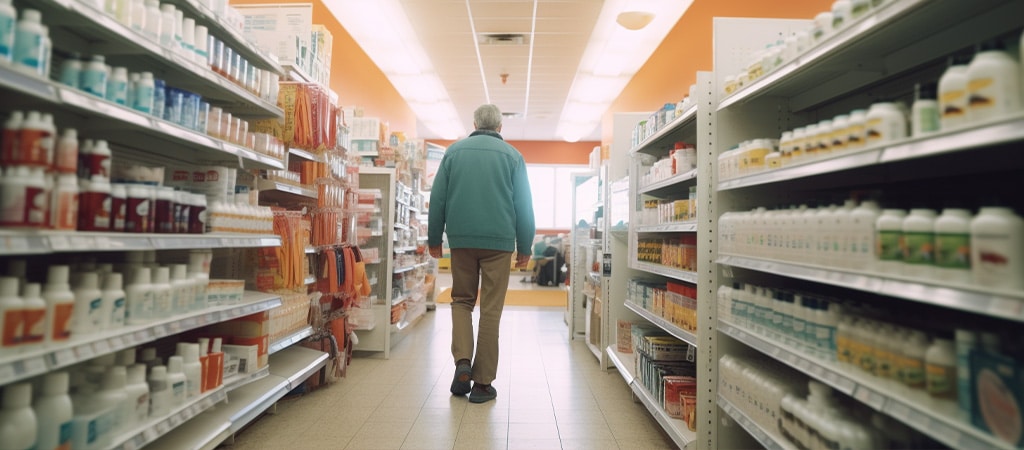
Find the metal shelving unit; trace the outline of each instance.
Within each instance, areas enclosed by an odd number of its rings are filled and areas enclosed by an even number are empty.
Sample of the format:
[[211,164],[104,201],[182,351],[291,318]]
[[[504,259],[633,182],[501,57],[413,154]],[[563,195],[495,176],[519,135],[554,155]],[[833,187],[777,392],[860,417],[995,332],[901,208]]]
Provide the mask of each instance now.
[[0,256],[87,252],[103,252],[157,250],[172,250],[210,248],[272,247],[281,245],[280,237],[275,235],[212,233],[202,234],[142,234],[97,232],[17,230],[5,229],[0,231]]
[[627,300],[625,304],[626,308],[632,311],[671,335],[687,343],[692,346],[697,347],[698,343],[697,337],[693,332],[683,329],[661,317]]
[[644,404],[655,419],[679,448],[688,449],[697,439],[696,433],[688,429],[686,423],[682,420],[669,417],[662,407],[659,400],[653,397],[636,377],[632,363],[633,355],[621,353],[612,347],[607,347],[607,354],[617,370],[622,376],[640,402]]
[[763,447],[768,450],[794,450],[797,448],[787,440],[780,436],[774,431],[765,429],[749,418],[743,410],[735,406],[728,400],[719,393],[718,400],[718,404],[725,413],[734,420]]

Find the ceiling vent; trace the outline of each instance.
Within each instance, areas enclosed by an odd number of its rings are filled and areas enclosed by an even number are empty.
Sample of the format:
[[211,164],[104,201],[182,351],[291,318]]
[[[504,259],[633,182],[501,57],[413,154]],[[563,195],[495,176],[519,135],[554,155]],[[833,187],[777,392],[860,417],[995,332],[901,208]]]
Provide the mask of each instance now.
[[526,35],[522,33],[480,33],[478,36],[478,41],[480,45],[523,45],[528,43]]
[[501,115],[505,118],[522,118],[523,114],[519,112],[502,112]]

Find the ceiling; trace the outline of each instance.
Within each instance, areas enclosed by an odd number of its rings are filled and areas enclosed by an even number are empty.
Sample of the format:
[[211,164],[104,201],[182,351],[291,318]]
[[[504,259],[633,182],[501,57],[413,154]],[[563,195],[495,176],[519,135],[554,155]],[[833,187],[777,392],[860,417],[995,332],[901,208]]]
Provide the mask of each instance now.
[[[556,127],[581,59],[603,4],[600,0],[400,0],[417,37],[450,96],[458,115],[469,130],[472,124],[472,112],[480,105],[489,102],[495,104],[505,113],[516,113],[521,116],[505,117],[502,135],[509,140],[562,140],[556,134]],[[525,38],[521,42],[487,44],[481,36],[487,34],[522,34]],[[418,137],[436,138],[429,129],[420,124]],[[598,129],[582,140],[601,140]],[[501,74],[508,74],[504,82]]]

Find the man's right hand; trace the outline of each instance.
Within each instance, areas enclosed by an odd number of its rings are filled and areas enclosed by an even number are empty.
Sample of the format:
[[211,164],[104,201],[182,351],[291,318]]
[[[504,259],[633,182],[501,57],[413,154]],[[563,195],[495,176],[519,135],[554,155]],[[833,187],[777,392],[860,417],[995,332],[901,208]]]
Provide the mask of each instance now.
[[441,259],[443,255],[443,253],[442,246],[430,246],[429,249],[429,253],[433,258],[437,259]]
[[531,255],[527,255],[517,254],[516,261],[516,268],[526,268],[531,258]]

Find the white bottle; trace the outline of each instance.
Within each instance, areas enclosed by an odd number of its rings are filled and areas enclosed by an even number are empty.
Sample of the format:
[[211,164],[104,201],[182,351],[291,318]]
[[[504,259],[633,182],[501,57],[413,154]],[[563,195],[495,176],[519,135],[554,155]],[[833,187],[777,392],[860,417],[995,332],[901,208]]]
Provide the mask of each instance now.
[[895,103],[885,102],[879,102],[871,105],[867,113],[865,128],[866,142],[868,146],[882,145],[905,138],[907,134],[907,123],[906,118],[901,110]]
[[182,23],[180,37],[183,51],[185,55],[191,58],[195,55],[195,41],[196,31],[195,33],[196,24],[194,18],[183,18]]
[[1024,289],[1024,225],[1024,221],[1009,208],[999,207],[982,207],[971,223],[971,270],[975,284],[992,288],[1013,289]]
[[902,253],[900,244],[902,237],[902,225],[903,219],[906,215],[906,211],[898,209],[884,209],[875,224],[876,233],[875,238],[875,252],[876,262],[873,269],[877,272],[885,273],[902,272]]
[[150,401],[149,418],[162,418],[168,415],[175,405],[173,401],[172,394],[168,380],[167,366],[158,365],[151,367],[149,376],[147,380],[150,392]]
[[95,95],[102,98],[106,98],[106,93],[108,73],[108,69],[103,55],[94,55],[90,61],[83,68],[80,85],[82,91]]
[[124,326],[126,314],[126,293],[123,289],[123,278],[121,273],[112,272],[106,275],[104,281],[104,288],[102,295],[103,308],[109,312],[108,322],[111,327],[118,328]]
[[130,429],[147,421],[149,417],[150,397],[149,386],[146,382],[146,364],[134,364],[127,367],[126,371],[127,377],[127,381],[125,389],[127,400],[131,405],[131,412],[127,415],[125,419]]
[[934,224],[937,213],[933,210],[915,207],[903,221],[902,226],[903,258],[903,275],[920,278],[932,276],[932,267],[934,263]]
[[195,62],[204,66],[206,66],[208,61],[208,27],[201,25],[196,25],[194,32],[194,42]]
[[47,306],[45,325],[45,342],[63,342],[70,338],[71,332],[71,323],[75,302],[75,297],[68,282],[70,271],[69,266],[59,265],[49,266],[46,287],[45,285],[43,296]]
[[208,267],[208,263],[206,258],[207,254],[199,252],[192,252],[189,256],[188,276],[193,280],[193,290],[195,297],[195,301],[192,307],[193,311],[207,308],[207,295],[206,291],[209,283]]
[[160,11],[161,15],[160,24],[160,36],[159,41],[162,46],[168,49],[172,49],[176,47],[175,37],[175,12],[176,8],[171,4],[165,3],[160,5]]
[[148,114],[152,113],[154,104],[154,91],[155,87],[152,72],[142,72],[139,80],[135,87],[133,109]]
[[173,302],[173,314],[181,314],[190,311],[191,306],[195,299],[192,281],[187,276],[187,266],[184,264],[175,264],[171,266],[171,286]]
[[152,287],[154,293],[153,302],[153,317],[167,317],[173,313],[173,296],[169,277],[170,271],[169,267],[163,266],[156,269],[153,276]]
[[130,25],[133,30],[139,33],[143,33],[145,29],[146,19],[146,6],[144,0],[131,0],[131,21]]
[[182,10],[175,8],[174,13],[174,20],[173,39],[174,41],[171,48],[176,52],[181,53],[184,47],[183,44],[183,40],[182,36],[184,16]]
[[975,55],[967,69],[968,120],[972,122],[986,121],[1001,118],[1019,111],[1021,107],[1020,67],[1018,62],[997,43],[992,43],[982,47],[981,51]]
[[102,293],[99,287],[99,281],[98,274],[94,272],[87,272],[79,275],[78,283],[75,290],[75,298],[74,315],[72,325],[72,333],[74,337],[79,337],[97,332],[102,322]]
[[962,126],[967,123],[968,105],[967,85],[968,79],[968,66],[958,59],[951,59],[950,65],[940,78],[938,86],[938,95],[940,118],[940,129],[945,130],[953,129]]
[[65,85],[72,87],[76,89],[80,89],[83,66],[78,53],[74,53],[62,62],[61,67],[60,82]]
[[188,387],[187,378],[183,370],[183,358],[180,356],[172,356],[168,358],[167,375],[168,386],[171,392],[171,404],[172,409],[183,405],[188,397]]
[[908,387],[915,389],[921,389],[925,388],[926,379],[925,368],[925,360],[929,345],[928,338],[926,334],[920,331],[909,331],[909,339],[906,339],[903,345],[901,363],[899,372],[901,382]]
[[133,278],[132,283],[125,288],[126,308],[126,323],[130,325],[135,325],[145,323],[151,320],[155,317],[153,314],[155,295],[151,281],[151,272],[149,267],[135,267],[132,272]]
[[935,222],[935,267],[933,273],[936,279],[957,283],[969,283],[971,278],[970,228],[971,214],[967,209],[945,208]]
[[97,392],[96,399],[101,402],[104,406],[109,406],[113,413],[112,434],[116,436],[128,431],[126,417],[131,417],[134,413],[134,402],[129,400],[125,389],[127,382],[126,368],[122,366],[114,366],[108,368],[104,375],[101,391]]
[[7,385],[3,389],[3,400],[0,409],[0,447],[7,449],[27,450],[36,448],[36,439],[38,431],[38,423],[36,415],[31,406],[32,388],[30,383],[25,382]]
[[19,279],[12,277],[0,277],[0,325],[0,355],[10,355],[20,351],[19,347],[24,331],[23,311],[25,307],[25,303],[18,294],[19,288]]
[[937,86],[933,83],[927,83],[923,85],[919,84],[915,84],[915,100],[912,106],[912,115],[911,120],[912,136],[916,137],[931,133],[939,130],[939,105],[936,99],[937,93]]
[[957,358],[954,343],[951,339],[936,338],[927,351],[925,356],[926,366],[926,390],[933,399],[948,400],[950,405],[957,399]]
[[71,448],[100,449],[109,448],[113,435],[111,427],[114,419],[114,411],[110,405],[105,405],[96,399],[99,390],[98,386],[87,383],[76,385],[74,375],[71,381],[76,393],[72,397],[73,412],[72,441]]
[[0,61],[11,62],[15,38],[16,11],[12,4],[11,0],[0,0]]
[[21,18],[16,25],[13,51],[12,54],[14,63],[38,75],[43,76],[48,75],[43,72],[46,58],[44,54],[45,48],[44,40],[48,38],[48,33],[46,29],[41,23],[41,13],[37,10],[24,8],[21,12]]
[[65,449],[70,448],[72,431],[73,409],[71,399],[68,394],[69,380],[68,372],[51,372],[44,377],[41,384],[41,390],[33,405],[33,409],[37,417],[38,425],[35,448],[40,450]]
[[111,71],[111,75],[107,81],[106,95],[106,99],[120,105],[127,105],[127,97],[128,75],[127,68],[123,67],[114,67]]
[[183,359],[183,372],[186,378],[186,394],[189,399],[200,395],[202,388],[202,369],[199,357],[199,344],[195,343],[178,343],[177,349],[178,353]]
[[22,314],[22,335],[20,341],[21,348],[29,348],[33,346],[41,345],[45,341],[46,323],[46,303],[41,297],[41,285],[37,283],[28,283],[23,286],[22,299],[24,303]]
[[151,40],[159,43],[162,35],[162,16],[159,0],[145,0],[145,16],[143,32],[144,35]]

